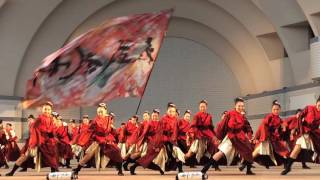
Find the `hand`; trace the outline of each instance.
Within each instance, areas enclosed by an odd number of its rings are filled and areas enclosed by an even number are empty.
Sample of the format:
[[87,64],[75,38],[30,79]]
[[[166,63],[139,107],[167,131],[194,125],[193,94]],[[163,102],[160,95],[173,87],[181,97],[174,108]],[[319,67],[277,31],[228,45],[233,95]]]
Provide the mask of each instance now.
[[290,134],[290,141],[293,141],[294,139],[294,135],[292,134]]

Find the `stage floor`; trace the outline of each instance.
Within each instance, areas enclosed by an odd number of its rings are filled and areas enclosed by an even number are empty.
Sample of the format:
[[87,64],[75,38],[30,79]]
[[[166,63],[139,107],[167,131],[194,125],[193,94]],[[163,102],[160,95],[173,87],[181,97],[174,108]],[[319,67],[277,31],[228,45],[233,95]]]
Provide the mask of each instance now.
[[[285,176],[281,176],[280,173],[282,169],[281,167],[272,167],[269,169],[267,169],[258,165],[252,170],[257,174],[254,176],[246,176],[235,167],[221,167],[222,171],[220,172],[213,171],[212,168],[209,172],[209,179],[230,180],[240,180],[244,179],[248,180],[252,179],[253,180],[283,180],[281,179],[299,180],[303,179],[310,180],[319,180],[320,176],[320,165],[308,164],[313,169],[307,170],[302,169],[300,163],[296,163],[293,168],[293,171],[289,175]],[[84,169],[80,172],[79,176],[79,180],[89,180],[100,179],[98,180],[106,179],[119,180],[123,179],[128,180],[174,180],[176,175],[175,172],[167,172],[164,176],[159,175],[156,171],[146,170],[139,167],[136,172],[138,174],[135,176],[131,176],[129,172],[125,172],[125,176],[116,176],[116,170],[112,168],[104,170],[99,172],[93,169]],[[44,180],[49,170],[48,168],[44,168],[42,172],[38,173],[33,170],[29,170],[28,172],[18,172],[12,177],[4,177],[3,175],[9,170],[0,168],[0,174],[1,172],[0,180]],[[184,167],[185,172],[190,171],[197,171],[201,169],[201,167],[195,168],[189,169],[191,168]],[[67,169],[61,168],[60,171],[69,171],[72,169]]]

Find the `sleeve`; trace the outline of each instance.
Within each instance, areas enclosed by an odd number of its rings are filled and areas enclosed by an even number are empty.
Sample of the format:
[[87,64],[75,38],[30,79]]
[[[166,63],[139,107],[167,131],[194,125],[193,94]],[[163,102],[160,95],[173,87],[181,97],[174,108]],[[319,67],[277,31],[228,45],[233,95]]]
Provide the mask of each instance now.
[[191,128],[196,128],[197,124],[197,122],[198,118],[197,113],[193,118],[190,125]]
[[227,123],[230,118],[230,114],[228,113],[227,113],[222,120],[218,122],[216,128],[216,133],[215,131],[216,137],[220,140],[221,140],[226,136],[227,132]]
[[173,131],[172,142],[175,144],[177,144],[178,130],[178,125],[177,121],[175,121],[173,127]]
[[244,132],[247,133],[248,138],[251,139],[252,139],[253,131],[251,126],[248,120],[245,118]]
[[119,143],[124,143],[125,141],[125,130],[126,132],[125,128],[121,128],[120,126],[118,133],[118,139]]
[[150,127],[149,121],[148,123],[146,123],[142,126],[140,127],[142,128],[141,133],[138,138],[137,145],[139,147],[140,147],[145,139],[147,133]]
[[29,146],[30,148],[34,148],[38,145],[39,141],[39,134],[40,132],[36,129],[38,122],[39,124],[39,119],[37,119],[36,122],[35,122],[29,126],[30,131],[29,129],[30,136],[29,139]]
[[302,114],[304,115],[304,117],[305,121],[309,124],[311,124],[315,118],[314,110],[313,112],[310,106],[309,106],[306,108],[305,109]]
[[261,142],[266,140],[268,136],[268,122],[270,117],[268,114],[262,121],[257,130],[255,135],[255,139],[259,140]]

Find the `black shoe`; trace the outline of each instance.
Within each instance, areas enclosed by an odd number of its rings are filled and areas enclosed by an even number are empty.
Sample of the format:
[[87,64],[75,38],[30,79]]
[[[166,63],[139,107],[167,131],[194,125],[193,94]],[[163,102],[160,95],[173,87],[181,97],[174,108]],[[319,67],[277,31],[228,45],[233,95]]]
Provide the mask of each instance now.
[[15,174],[11,172],[8,173],[4,175],[7,176],[13,176]]
[[256,174],[251,171],[252,170],[247,170],[246,175],[254,175]]
[[246,167],[247,166],[243,163],[241,166],[240,168],[239,166],[239,170],[242,172]]
[[130,174],[132,175],[136,175],[135,170],[138,165],[136,162],[134,165],[130,167]]
[[13,169],[8,173],[4,175],[6,176],[13,176],[15,172],[19,167],[18,165],[14,164],[14,165]]
[[215,171],[220,171],[222,170],[218,167],[220,166],[214,167],[215,169]]
[[70,159],[66,159],[65,168],[70,168],[68,169],[72,168],[70,165]]
[[128,164],[130,163],[126,161],[123,165],[124,172],[125,171],[129,171]]
[[281,173],[281,175],[285,175],[289,173],[291,171],[291,167],[294,162],[294,159],[290,158],[288,158],[286,167]]
[[183,172],[183,163],[180,161],[179,160],[177,167],[178,165],[178,172],[181,173]]
[[78,167],[74,169],[72,169],[73,173],[77,176],[78,176],[78,174],[80,171],[82,167],[81,165],[78,165]]
[[160,175],[164,175],[164,171],[161,169],[159,170],[160,174]]
[[116,169],[118,170],[118,175],[120,176],[124,176],[122,169],[122,163],[120,163],[116,165]]
[[202,180],[204,180],[208,179],[208,175],[207,174],[203,174],[202,176]]
[[251,171],[252,166],[252,162],[244,161],[244,164],[247,168],[246,175],[254,175],[256,174]]
[[51,166],[51,172],[58,172],[60,171],[56,168],[52,168]]
[[287,175],[291,170],[291,168],[287,168],[281,172],[281,175]]
[[270,168],[269,165],[266,165],[265,168],[268,169]]
[[213,164],[215,168],[216,166],[217,168],[217,162],[213,159],[211,158],[208,163],[204,165],[203,169],[200,171],[204,174],[206,174],[206,173]]
[[302,168],[305,169],[311,169],[309,166],[308,167],[304,161],[302,164]]

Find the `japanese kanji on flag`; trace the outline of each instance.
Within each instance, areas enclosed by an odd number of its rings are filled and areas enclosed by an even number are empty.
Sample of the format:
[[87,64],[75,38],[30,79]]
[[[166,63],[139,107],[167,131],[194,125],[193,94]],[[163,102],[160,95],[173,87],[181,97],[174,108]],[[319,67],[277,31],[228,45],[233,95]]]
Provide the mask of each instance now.
[[167,10],[156,13],[149,13],[120,17],[109,20],[97,27],[81,35],[60,49],[46,57],[40,66],[35,71],[32,78],[27,83],[27,87],[25,99],[23,103],[23,108],[33,107],[37,106],[46,101],[51,101],[58,108],[65,108],[75,106],[92,106],[102,102],[107,102],[113,99],[121,97],[141,97],[147,83],[148,77],[151,72],[167,29],[173,10]]

